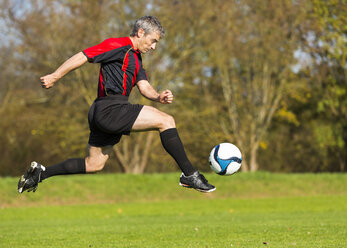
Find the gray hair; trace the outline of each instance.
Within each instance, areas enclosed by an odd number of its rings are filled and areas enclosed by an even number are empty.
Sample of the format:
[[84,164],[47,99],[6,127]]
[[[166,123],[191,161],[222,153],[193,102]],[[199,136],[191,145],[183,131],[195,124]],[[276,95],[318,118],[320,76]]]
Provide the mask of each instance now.
[[155,31],[159,33],[161,38],[162,37],[163,37],[165,33],[165,29],[162,27],[160,22],[156,17],[152,16],[144,16],[137,20],[136,21],[134,25],[131,33],[130,36],[136,36],[136,35],[140,28],[141,28],[144,30],[145,34],[146,35]]

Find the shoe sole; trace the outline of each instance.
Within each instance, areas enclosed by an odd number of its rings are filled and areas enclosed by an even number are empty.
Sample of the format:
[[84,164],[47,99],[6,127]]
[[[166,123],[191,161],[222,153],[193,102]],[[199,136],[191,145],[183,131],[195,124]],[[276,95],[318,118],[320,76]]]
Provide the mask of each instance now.
[[212,189],[208,190],[204,190],[196,188],[193,187],[189,185],[183,184],[180,182],[179,185],[186,188],[192,188],[200,192],[207,193],[208,193],[212,192],[216,190],[216,187]]
[[[27,180],[24,175],[22,175],[18,184],[18,192],[21,193],[23,192],[23,189],[27,181]],[[27,174],[31,173],[38,167],[38,163],[34,161],[31,164],[31,165],[27,173]],[[27,189],[29,191],[30,189],[31,188]]]
[[20,178],[20,180],[18,184],[18,192],[21,193],[23,192],[23,188],[25,184],[26,180],[23,174]]

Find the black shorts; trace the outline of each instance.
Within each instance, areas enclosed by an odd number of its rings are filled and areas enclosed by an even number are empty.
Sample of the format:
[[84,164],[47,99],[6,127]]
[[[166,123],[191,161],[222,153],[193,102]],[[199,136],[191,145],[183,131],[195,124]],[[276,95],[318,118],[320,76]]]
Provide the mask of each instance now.
[[133,125],[141,110],[144,105],[136,104],[132,104],[128,102],[128,97],[121,95],[111,95],[96,99],[89,110],[88,119],[90,130],[89,145],[99,147],[113,145],[117,144],[120,140],[122,135],[129,135]]

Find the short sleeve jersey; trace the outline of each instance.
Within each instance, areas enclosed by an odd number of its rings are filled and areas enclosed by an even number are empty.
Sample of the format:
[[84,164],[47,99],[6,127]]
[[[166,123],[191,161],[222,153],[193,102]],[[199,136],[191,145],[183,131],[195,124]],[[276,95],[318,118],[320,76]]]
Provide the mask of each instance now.
[[101,65],[99,77],[98,92],[98,97],[102,97],[108,94],[116,94],[128,96],[136,83],[141,80],[148,80],[147,75],[142,65],[142,60],[140,52],[134,49],[131,39],[128,37],[124,37],[120,38],[110,38],[95,46],[82,50],[90,63],[100,63]]

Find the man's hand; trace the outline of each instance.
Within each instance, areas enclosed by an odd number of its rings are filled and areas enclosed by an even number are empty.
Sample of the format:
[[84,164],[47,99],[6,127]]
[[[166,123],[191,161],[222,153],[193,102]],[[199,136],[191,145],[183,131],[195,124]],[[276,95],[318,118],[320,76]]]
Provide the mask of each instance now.
[[171,104],[173,100],[173,97],[174,99],[172,92],[170,90],[166,90],[162,92],[159,96],[159,102],[163,104]]
[[147,80],[140,80],[136,84],[141,94],[148,99],[149,99],[153,101],[157,101],[163,104],[171,104],[174,98],[172,93],[170,90],[166,90],[164,91],[160,94],[151,86]]
[[40,78],[42,87],[48,89],[52,87],[53,87],[55,82],[58,81],[59,77],[58,77],[53,74],[49,74]]

